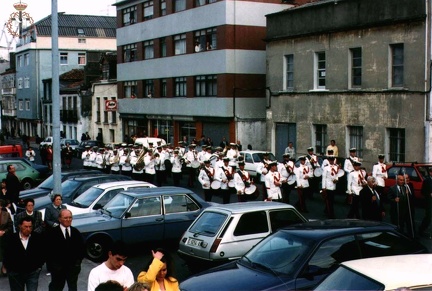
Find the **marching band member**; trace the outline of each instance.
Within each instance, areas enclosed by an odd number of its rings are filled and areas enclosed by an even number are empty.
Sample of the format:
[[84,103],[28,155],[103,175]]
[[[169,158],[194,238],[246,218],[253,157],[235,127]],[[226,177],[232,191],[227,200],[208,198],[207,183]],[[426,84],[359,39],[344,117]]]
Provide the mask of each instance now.
[[300,162],[300,166],[297,168],[295,168],[295,172],[297,185],[297,190],[299,198],[298,202],[296,204],[299,208],[301,212],[309,212],[307,211],[306,202],[306,197],[310,197],[310,193],[312,190],[309,183],[309,179],[313,177],[313,173],[309,166],[306,165],[306,157],[304,156],[300,156],[302,157],[299,157]]
[[266,201],[282,201],[282,195],[281,190],[282,182],[282,178],[281,174],[277,171],[277,163],[278,162],[274,161],[269,164],[269,171],[267,175],[265,177],[265,185],[267,189],[267,196]]
[[231,160],[227,157],[226,156],[223,160],[223,166],[218,168],[216,168],[216,171],[215,180],[222,182],[220,190],[223,200],[223,204],[227,204],[230,203],[230,190],[228,186],[229,181],[234,178],[233,177],[233,170],[231,166],[229,166],[229,161]]
[[201,167],[200,173],[199,174],[198,179],[201,184],[204,191],[205,201],[211,201],[212,197],[212,191],[211,187],[210,187],[215,175],[215,170],[210,166],[210,162],[211,161],[208,160],[204,161],[204,167]]
[[157,151],[155,152],[159,155],[155,157],[156,182],[157,186],[161,187],[163,182],[166,181],[166,168],[165,166],[166,154],[167,153],[162,150],[162,146],[157,146]]
[[183,157],[185,155],[186,151],[185,145],[183,141],[179,141],[178,143],[178,147],[179,153],[178,153],[180,157]]
[[157,153],[154,154],[151,150],[152,149],[147,149],[147,151],[144,157],[144,161],[145,167],[144,172],[145,170],[145,181],[149,183],[153,184],[155,179],[156,174],[155,165],[155,157],[157,157],[160,155]]
[[230,158],[230,161],[234,161],[238,158],[239,154],[237,147],[238,146],[234,143],[230,143],[230,149],[227,151],[226,156]]
[[28,148],[25,154],[29,161],[34,162],[35,160],[35,152],[32,148],[31,146],[29,147]]
[[378,157],[378,163],[377,163],[373,166],[372,175],[375,178],[376,184],[375,190],[381,195],[385,194],[383,193],[385,185],[385,181],[388,177],[387,171],[386,169],[386,165],[384,162],[385,155],[383,154],[379,154]]
[[111,150],[107,147],[106,147],[104,152],[103,153],[103,171],[107,174],[109,174],[111,171],[111,166],[110,159],[112,155],[112,154]]
[[91,164],[91,168],[93,169],[97,169],[98,168],[97,166],[96,159],[98,152],[98,147],[96,146],[94,146],[89,158]]
[[263,185],[263,199],[265,200],[267,197],[267,189],[265,185],[265,177],[267,174],[269,170],[269,165],[271,162],[271,160],[269,158],[269,154],[270,153],[267,152],[263,153],[263,159],[257,166],[256,171],[260,176],[260,181]]
[[102,148],[100,148],[97,153],[95,158],[94,163],[95,164],[97,169],[101,171],[105,170],[104,169],[104,159],[103,161],[104,149]]
[[173,179],[173,182],[174,186],[179,186],[182,174],[182,167],[181,158],[179,154],[180,153],[179,150],[175,149],[173,153],[174,153],[171,159],[172,166],[171,171]]
[[289,196],[291,191],[293,187],[293,185],[289,185],[287,182],[290,175],[293,175],[294,167],[295,167],[293,161],[290,160],[290,156],[288,153],[284,153],[286,154],[283,154],[283,162],[278,164],[278,172],[281,173],[282,178],[282,182],[283,182],[281,187],[282,195],[282,202],[287,203],[289,203]]
[[128,176],[130,177],[132,173],[132,167],[130,163],[131,158],[129,152],[131,151],[127,148],[124,148],[123,153],[123,154],[120,158],[119,164],[121,168],[121,174],[124,175]]
[[239,161],[238,164],[239,169],[236,171],[234,175],[235,187],[238,199],[238,202],[246,202],[245,189],[251,185],[253,183],[250,178],[250,174],[245,170],[244,169],[245,165],[244,161]]
[[114,149],[113,151],[113,155],[111,155],[109,162],[111,166],[111,174],[120,174],[120,166],[119,161],[120,163],[120,157],[117,149]]
[[[314,148],[312,147],[308,147],[310,148],[307,148],[308,153],[306,156],[306,165],[309,166],[313,173],[316,168],[320,168],[320,164],[319,163],[318,158],[314,153]],[[310,190],[308,198],[313,199],[313,196],[314,192],[319,192],[319,184],[320,180],[319,178],[319,174],[318,174],[309,180],[311,192]]]
[[186,167],[187,167],[189,173],[188,182],[188,187],[194,187],[195,178],[196,174],[196,168],[193,168],[191,163],[197,160],[197,154],[195,150],[195,144],[190,144],[189,146],[189,150],[185,153],[183,157],[186,163]]
[[322,195],[325,201],[325,211],[329,219],[335,219],[334,210],[334,199],[336,191],[336,184],[338,181],[338,171],[339,169],[337,165],[335,165],[335,156],[329,156],[327,157],[329,164],[323,169],[322,180]]
[[[330,164],[329,160],[328,159],[329,156],[334,156],[333,154],[333,150],[328,150],[327,153],[327,158],[323,160],[323,162],[321,166],[322,169],[324,170],[325,167]],[[336,160],[333,161],[336,163]]]
[[344,164],[344,168],[343,168],[347,176],[350,175],[348,174],[354,170],[353,163],[359,161],[358,157],[356,155],[356,148],[350,148],[349,153],[350,151],[350,156],[345,160]]
[[354,170],[348,174],[348,183],[347,188],[350,199],[352,199],[350,208],[349,212],[347,216],[349,218],[355,218],[360,219],[359,206],[359,202],[360,202],[359,198],[360,192],[367,183],[366,180],[366,176],[364,171],[360,169],[361,162],[355,161],[353,163]]
[[84,150],[81,156],[82,161],[83,159],[83,165],[84,169],[90,169],[92,166],[90,159],[91,152],[90,146],[86,145],[88,146],[85,146],[85,152]]
[[143,158],[141,155],[141,150],[138,148],[136,148],[133,157],[131,153],[130,162],[130,163],[132,167],[132,171],[131,176],[134,180],[140,181],[144,181],[144,165]]

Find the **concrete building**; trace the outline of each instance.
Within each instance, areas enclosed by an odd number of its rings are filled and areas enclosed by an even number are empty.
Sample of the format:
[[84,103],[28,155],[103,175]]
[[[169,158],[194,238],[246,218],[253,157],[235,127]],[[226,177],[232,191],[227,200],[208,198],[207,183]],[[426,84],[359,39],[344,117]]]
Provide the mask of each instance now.
[[[16,62],[17,102],[18,106],[17,111],[18,127],[21,132],[29,136],[41,135],[45,136],[50,134],[49,129],[44,125],[42,101],[45,95],[42,80],[51,78],[51,63],[52,59],[51,42],[51,15],[37,22],[32,26],[24,30],[21,40],[16,49]],[[59,13],[58,18],[59,42],[60,74],[86,66],[89,62],[98,63],[102,52],[116,51],[116,17],[79,15],[71,15]],[[72,130],[68,138],[75,137],[76,130]]]
[[289,141],[293,141],[298,154],[306,154],[306,148],[312,145],[317,153],[324,153],[327,146],[333,138],[339,148],[339,156],[347,157],[349,148],[355,147],[368,170],[377,160],[377,154],[384,153],[387,161],[431,161],[430,136],[431,121],[430,82],[431,33],[430,18],[430,1],[418,0],[324,0],[267,15],[267,85],[272,92],[266,116],[267,124],[267,138],[271,143],[271,148],[280,157]]
[[223,137],[232,142],[239,139],[243,145],[252,144],[255,149],[267,149],[265,112],[266,104],[265,78],[266,70],[264,37],[266,22],[265,15],[293,6],[277,0],[240,1],[234,0],[125,0],[116,2],[117,10],[118,93],[119,98],[118,105],[125,135],[158,136],[175,143],[185,137],[190,141],[203,135],[212,139],[217,146]]
[[[4,59],[0,59],[0,68],[1,90],[1,116],[0,129],[3,131],[7,131],[11,132],[12,128],[16,129],[16,107],[17,109],[16,99],[15,64],[14,55],[12,52],[11,57],[12,55],[11,62]],[[5,134],[7,132],[2,132]]]

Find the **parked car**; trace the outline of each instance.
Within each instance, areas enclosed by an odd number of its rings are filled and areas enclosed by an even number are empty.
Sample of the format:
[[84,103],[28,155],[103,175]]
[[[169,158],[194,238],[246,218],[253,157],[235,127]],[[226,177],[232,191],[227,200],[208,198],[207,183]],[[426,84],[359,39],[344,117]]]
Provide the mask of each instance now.
[[281,229],[265,238],[240,259],[192,276],[181,283],[180,288],[185,291],[200,290],[309,290],[315,287],[322,280],[336,269],[339,263],[350,260],[356,259],[394,255],[428,253],[427,249],[418,242],[398,232],[397,227],[393,225],[381,222],[354,220],[335,220],[313,221],[295,225]]
[[154,241],[160,242],[170,240],[178,241],[183,233],[203,209],[211,205],[190,190],[177,187],[159,187],[155,188],[144,188],[120,192],[113,198],[98,212],[79,215],[74,218],[73,224],[82,234],[85,240],[86,253],[89,258],[95,261],[103,260],[107,254],[107,245],[114,241],[120,240],[129,246]]
[[[256,171],[257,166],[263,161],[263,154],[267,152],[264,151],[246,150],[248,151],[240,151],[240,155],[244,157],[245,166],[245,170],[252,176],[250,177],[256,177],[255,181],[259,183],[259,179],[260,173],[259,175]],[[271,153],[269,153],[269,159],[273,161],[278,159]]]
[[285,226],[308,221],[293,206],[284,203],[274,202],[255,201],[246,203],[235,203],[212,206],[204,210],[185,232],[181,238],[178,253],[188,264],[193,269],[217,265],[239,258],[265,237],[280,228]]
[[133,190],[139,188],[152,188],[157,187],[150,183],[146,182],[131,180],[133,181],[121,181],[104,183],[95,185],[88,189],[83,193],[71,202],[66,204],[67,208],[75,215],[94,212],[103,207],[118,193],[122,191],[129,190]]
[[324,291],[331,290],[432,290],[432,278],[431,274],[432,266],[432,254],[419,254],[417,255],[407,255],[372,258],[363,259],[344,262],[331,274],[314,289]]
[[418,163],[395,163],[387,165],[387,169],[388,179],[385,180],[385,193],[388,193],[388,189],[392,186],[396,184],[396,179],[398,174],[407,174],[411,180],[409,181],[413,183],[414,189],[414,193],[416,198],[423,199],[421,191],[422,184],[424,180],[428,175],[428,168],[432,167],[432,163]]
[[23,157],[23,150],[21,145],[19,144],[14,144],[10,145],[6,145],[0,146],[0,157],[2,158],[6,158]]
[[51,145],[52,147],[53,143],[53,137],[51,136],[46,137],[41,143],[40,141],[39,147],[43,146],[47,146]]
[[1,179],[5,179],[8,172],[6,167],[9,165],[14,165],[16,172],[17,176],[21,182],[23,189],[29,189],[41,182],[42,180],[41,176],[39,171],[32,167],[27,161],[18,159],[0,159],[0,175]]
[[[22,157],[12,157],[10,158],[5,158],[8,160],[16,160],[23,161],[30,166],[37,170],[40,174],[40,178],[43,179],[49,176],[50,171],[49,167],[45,165],[37,164],[34,162],[30,161],[26,158]],[[2,159],[1,156],[0,159]]]
[[[21,199],[32,198],[34,199],[38,197],[45,196],[51,192],[54,188],[54,184],[53,175],[51,175],[35,188],[26,190],[20,192],[19,196]],[[62,182],[72,177],[79,176],[84,176],[92,174],[100,174],[100,170],[81,170],[77,171],[61,171],[61,180]]]
[[144,138],[136,138],[134,142],[134,144],[142,145],[144,147],[149,147],[149,144],[150,142],[153,143],[153,146],[156,147],[158,142],[160,141],[162,146],[163,145],[167,143],[166,142],[164,139],[152,137],[148,137]]
[[[61,184],[62,203],[69,203],[88,189],[94,185],[107,182],[131,180],[131,178],[127,176],[121,175],[112,175],[99,173],[91,175],[73,177],[66,180]],[[35,199],[35,210],[40,210],[44,215],[44,211],[47,206],[52,203],[51,199],[53,194],[52,190],[49,194]]]
[[82,153],[86,150],[85,148],[86,146],[90,146],[90,148],[92,148],[96,146],[99,147],[103,147],[104,145],[103,143],[96,140],[85,140],[87,141],[83,141],[76,147],[75,151],[77,158],[81,158]]

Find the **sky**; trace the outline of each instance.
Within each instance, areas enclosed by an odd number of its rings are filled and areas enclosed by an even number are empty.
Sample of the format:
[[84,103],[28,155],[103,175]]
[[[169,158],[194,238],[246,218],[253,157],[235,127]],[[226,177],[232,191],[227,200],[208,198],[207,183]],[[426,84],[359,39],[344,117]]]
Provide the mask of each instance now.
[[[109,16],[116,16],[116,11],[115,7],[111,5],[120,0],[57,0],[58,12],[64,12],[68,14],[102,15]],[[28,5],[25,12],[29,13],[35,22],[51,14],[51,10],[52,0],[21,0],[22,3],[26,3]],[[5,32],[8,35],[3,35],[4,25],[7,21],[12,13],[17,12],[13,6],[14,2],[19,4],[20,0],[0,0],[0,23],[1,27],[0,34],[0,46],[5,46],[7,37],[9,41],[11,39],[10,35]],[[0,52],[0,56],[4,54],[4,49]]]

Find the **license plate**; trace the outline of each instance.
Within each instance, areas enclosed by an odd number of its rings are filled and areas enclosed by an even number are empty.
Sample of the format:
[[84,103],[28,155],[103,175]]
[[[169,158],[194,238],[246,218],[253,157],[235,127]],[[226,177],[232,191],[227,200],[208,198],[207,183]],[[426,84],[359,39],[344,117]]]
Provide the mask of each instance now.
[[189,238],[188,243],[188,245],[196,246],[200,246],[202,242],[201,240],[193,239],[194,238]]

